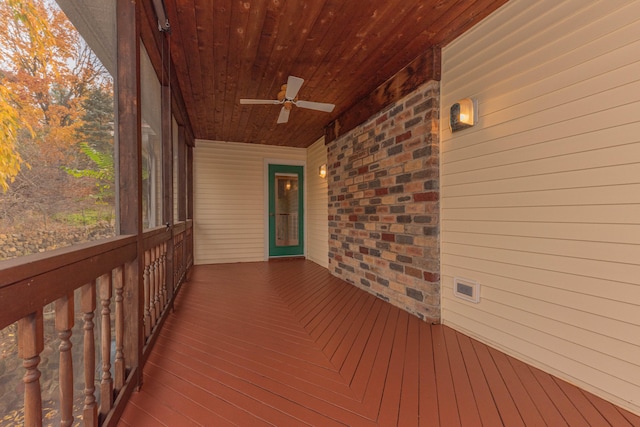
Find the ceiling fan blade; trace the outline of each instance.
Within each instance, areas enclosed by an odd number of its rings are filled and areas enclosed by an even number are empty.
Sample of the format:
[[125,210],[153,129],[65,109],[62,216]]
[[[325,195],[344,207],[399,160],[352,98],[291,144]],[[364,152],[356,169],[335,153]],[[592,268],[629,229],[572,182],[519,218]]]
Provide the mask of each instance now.
[[301,87],[304,82],[304,79],[297,77],[293,76],[289,76],[288,78],[286,91],[285,96],[287,99],[292,100],[296,97]]
[[240,99],[240,104],[261,105],[273,105],[280,104],[280,101],[276,100],[253,99]]
[[295,103],[296,106],[303,108],[321,111],[328,112],[332,112],[336,105],[328,103],[324,103],[305,101],[300,100]]
[[284,107],[282,107],[277,122],[279,124],[288,122],[290,111],[291,110]]

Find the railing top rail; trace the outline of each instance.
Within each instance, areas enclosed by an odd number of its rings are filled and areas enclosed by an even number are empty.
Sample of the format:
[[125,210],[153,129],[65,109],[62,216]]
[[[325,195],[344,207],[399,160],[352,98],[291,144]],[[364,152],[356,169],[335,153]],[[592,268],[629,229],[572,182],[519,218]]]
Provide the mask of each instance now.
[[99,241],[81,244],[6,261],[0,262],[0,330],[16,321],[80,287],[115,268],[135,259],[137,251],[136,244],[136,236],[120,236]]
[[53,250],[41,253],[24,256],[8,260],[0,261],[0,289],[11,284],[42,273],[59,268],[64,265],[74,263],[117,248],[129,245],[137,240],[135,235],[123,235],[97,241],[88,242]]
[[172,236],[172,226],[160,226],[155,228],[145,231],[143,235],[144,245],[145,250],[151,249],[164,241],[168,241]]
[[173,230],[173,234],[174,236],[181,233],[185,231],[186,227],[186,223],[187,222],[184,221],[174,224]]

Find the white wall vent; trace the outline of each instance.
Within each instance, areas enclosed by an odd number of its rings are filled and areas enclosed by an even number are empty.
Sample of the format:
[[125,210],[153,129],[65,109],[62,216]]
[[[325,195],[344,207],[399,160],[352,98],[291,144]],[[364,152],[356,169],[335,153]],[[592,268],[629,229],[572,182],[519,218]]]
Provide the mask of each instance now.
[[455,277],[454,280],[454,295],[459,298],[475,303],[479,303],[480,299],[480,286],[478,282],[467,279]]

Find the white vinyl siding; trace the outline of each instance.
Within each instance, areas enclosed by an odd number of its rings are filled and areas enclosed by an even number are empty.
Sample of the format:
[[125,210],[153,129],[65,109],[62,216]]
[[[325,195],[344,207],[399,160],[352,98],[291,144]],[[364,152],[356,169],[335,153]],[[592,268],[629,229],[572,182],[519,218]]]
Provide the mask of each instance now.
[[[443,50],[443,76],[441,90],[441,222],[442,322],[640,414],[640,2],[616,0],[588,1],[512,0]],[[467,96],[478,100],[479,122],[476,127],[452,134],[448,126],[450,105]],[[453,297],[453,277],[477,280],[482,288],[479,305]]]
[[250,144],[197,140],[194,155],[194,258],[196,264],[204,264],[261,261],[265,260],[265,159],[274,159],[302,164],[306,159],[306,149]]
[[307,258],[328,269],[328,183],[327,185],[328,175],[324,179],[319,176],[319,170],[320,166],[327,163],[327,150],[325,144],[324,138],[322,138],[309,147],[307,151],[307,165],[308,169],[307,178],[307,242],[308,246],[307,251]]

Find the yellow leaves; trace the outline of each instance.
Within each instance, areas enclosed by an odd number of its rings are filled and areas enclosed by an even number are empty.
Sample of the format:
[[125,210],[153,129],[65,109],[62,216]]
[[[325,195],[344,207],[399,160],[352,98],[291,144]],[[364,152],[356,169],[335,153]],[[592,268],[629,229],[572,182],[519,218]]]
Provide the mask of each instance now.
[[16,144],[18,133],[23,127],[31,130],[27,123],[23,125],[18,112],[11,102],[11,95],[4,85],[0,85],[0,187],[5,193],[9,187],[9,183],[13,181],[20,170],[23,160],[16,149]]
[[85,113],[83,106],[87,90],[94,82],[97,72],[92,63],[79,56],[81,48],[80,38],[75,29],[53,2],[45,0],[0,0],[0,51],[2,62],[0,74],[0,186],[5,192],[20,170],[21,166],[28,166],[29,156],[26,151],[19,152],[17,147],[29,146],[32,154],[36,149],[49,160],[63,161],[78,154],[72,148],[78,144],[78,130],[82,125],[82,119]]
[[[46,9],[44,3],[27,0],[7,0],[6,5],[9,8],[3,10],[4,20],[9,19],[9,28],[16,26],[23,26],[25,31],[21,31],[17,28],[15,29],[16,33],[26,33],[30,44],[35,54],[34,58],[43,58],[48,56],[50,49],[55,42],[55,38],[49,28]],[[19,36],[13,41],[20,41]]]

